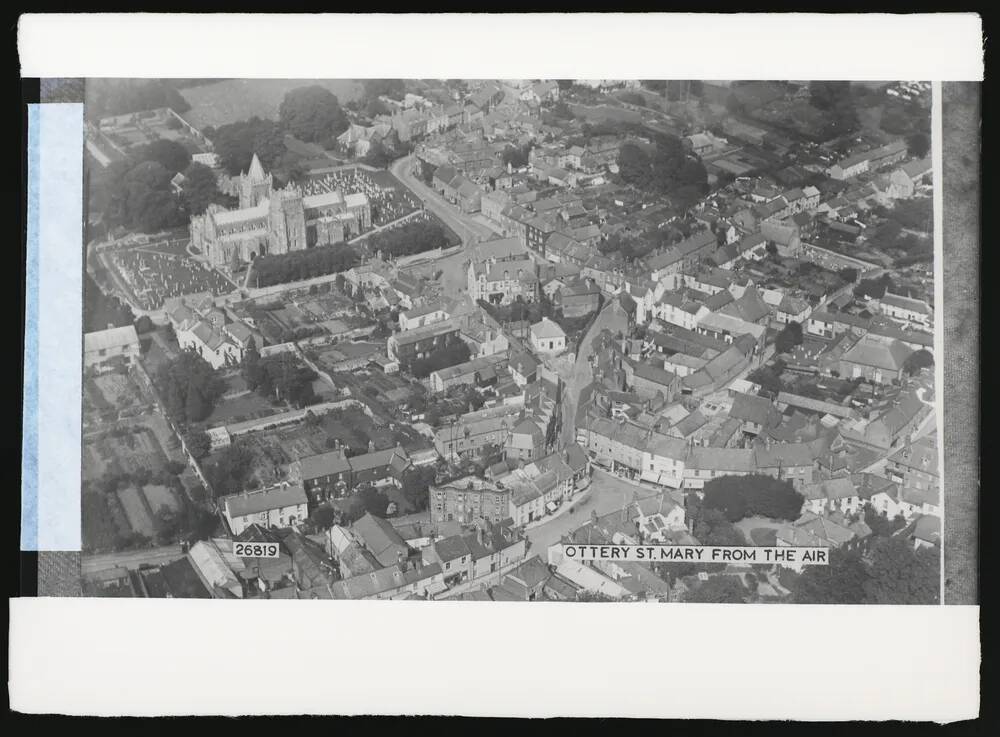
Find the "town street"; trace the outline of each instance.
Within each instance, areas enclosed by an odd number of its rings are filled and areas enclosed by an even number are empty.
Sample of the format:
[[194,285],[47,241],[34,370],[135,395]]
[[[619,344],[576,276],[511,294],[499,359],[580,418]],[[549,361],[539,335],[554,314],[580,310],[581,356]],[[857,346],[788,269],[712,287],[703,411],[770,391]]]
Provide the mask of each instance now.
[[579,398],[584,389],[592,383],[593,377],[590,360],[594,350],[592,344],[597,335],[604,329],[616,332],[627,324],[619,307],[614,307],[616,303],[612,297],[593,322],[578,347],[576,359],[571,377],[565,383],[562,399],[562,426],[559,446],[564,447],[576,441],[576,417],[579,405]]
[[488,240],[496,237],[497,233],[475,217],[461,213],[410,171],[414,157],[410,155],[394,161],[390,168],[391,173],[408,187],[424,204],[426,208],[452,228],[462,239],[463,244],[467,247],[469,243],[478,240]]
[[184,557],[180,544],[133,551],[81,556],[81,572],[85,575],[110,569],[119,566],[134,570],[145,564],[154,565],[163,565]]
[[590,485],[583,499],[575,503],[573,512],[567,511],[549,521],[527,530],[526,535],[530,543],[529,555],[537,554],[546,560],[548,547],[559,542],[562,536],[583,525],[589,520],[592,512],[596,512],[600,516],[622,509],[623,505],[631,502],[634,494],[639,499],[656,496],[657,492],[648,488],[638,486],[595,467]]

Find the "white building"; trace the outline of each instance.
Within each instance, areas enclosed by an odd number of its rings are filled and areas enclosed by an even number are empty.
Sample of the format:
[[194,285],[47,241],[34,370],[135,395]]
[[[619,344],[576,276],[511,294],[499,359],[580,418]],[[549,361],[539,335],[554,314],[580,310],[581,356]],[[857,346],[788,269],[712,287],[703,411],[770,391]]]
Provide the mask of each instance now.
[[117,357],[122,357],[127,364],[139,356],[140,350],[139,339],[135,329],[131,324],[123,327],[113,328],[84,334],[84,362],[87,367],[98,365]]
[[288,527],[301,522],[308,517],[307,498],[302,485],[284,483],[276,487],[227,496],[223,498],[222,508],[233,535],[239,535],[248,527],[257,523],[263,527]]
[[566,334],[559,325],[547,317],[543,317],[541,321],[532,325],[530,329],[530,339],[533,350],[539,353],[547,353],[556,354],[566,350]]

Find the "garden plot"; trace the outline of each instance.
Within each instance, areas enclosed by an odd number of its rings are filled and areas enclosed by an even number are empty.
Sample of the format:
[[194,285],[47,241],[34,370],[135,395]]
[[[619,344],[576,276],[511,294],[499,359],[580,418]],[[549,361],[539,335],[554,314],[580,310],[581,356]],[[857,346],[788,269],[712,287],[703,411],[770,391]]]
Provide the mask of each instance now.
[[152,538],[156,532],[154,520],[145,498],[139,490],[134,487],[130,486],[116,492],[117,497],[123,509],[129,525],[133,532]]

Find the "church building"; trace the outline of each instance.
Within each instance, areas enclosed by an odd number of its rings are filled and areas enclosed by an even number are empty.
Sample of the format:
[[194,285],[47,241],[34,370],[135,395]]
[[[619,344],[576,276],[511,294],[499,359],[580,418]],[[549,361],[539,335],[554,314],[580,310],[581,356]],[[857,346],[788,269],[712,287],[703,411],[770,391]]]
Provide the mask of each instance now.
[[239,209],[228,210],[216,204],[211,205],[203,215],[192,216],[190,224],[192,245],[199,249],[213,266],[233,271],[260,255],[282,254],[315,246],[343,242],[371,228],[371,210],[367,196],[361,193],[345,194],[339,189],[305,196],[299,187],[291,184],[282,189],[274,189],[272,175],[265,172],[255,153],[248,172],[240,174],[238,183]]

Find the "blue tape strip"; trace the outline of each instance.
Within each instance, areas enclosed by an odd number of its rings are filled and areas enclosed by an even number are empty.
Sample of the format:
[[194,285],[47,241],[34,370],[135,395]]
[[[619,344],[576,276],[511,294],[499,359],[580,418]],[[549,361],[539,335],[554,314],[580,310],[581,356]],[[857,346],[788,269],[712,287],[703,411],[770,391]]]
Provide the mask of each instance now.
[[83,260],[83,151],[84,137],[83,104],[44,104],[29,106],[29,143],[27,262],[23,408],[21,550],[79,551],[81,544],[82,290]]
[[22,550],[38,550],[38,290],[40,145],[39,138],[39,107],[31,104],[28,111],[28,173],[25,314],[23,407],[22,414],[21,532],[20,545]]

